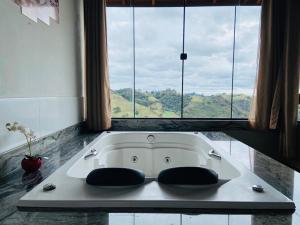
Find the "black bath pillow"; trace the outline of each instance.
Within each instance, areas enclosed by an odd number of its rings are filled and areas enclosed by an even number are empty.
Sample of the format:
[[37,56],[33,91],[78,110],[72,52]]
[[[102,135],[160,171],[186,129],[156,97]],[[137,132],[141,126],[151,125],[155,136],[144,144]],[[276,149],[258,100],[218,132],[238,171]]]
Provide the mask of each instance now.
[[139,185],[143,183],[144,183],[145,177],[144,173],[141,172],[133,169],[127,168],[100,168],[94,170],[89,173],[86,179],[86,183],[91,185],[104,186],[126,186]]
[[158,178],[158,182],[165,184],[182,185],[203,185],[216,184],[218,181],[218,175],[215,171],[208,169],[200,167],[176,167],[172,168],[166,169],[160,172]]

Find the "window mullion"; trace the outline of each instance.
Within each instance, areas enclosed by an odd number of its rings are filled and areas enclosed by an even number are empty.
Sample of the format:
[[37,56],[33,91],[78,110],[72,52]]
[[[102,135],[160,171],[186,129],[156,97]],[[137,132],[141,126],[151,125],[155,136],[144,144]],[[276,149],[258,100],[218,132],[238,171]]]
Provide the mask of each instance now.
[[132,16],[133,32],[133,90],[132,94],[133,104],[133,114],[135,119],[136,115],[136,100],[135,102],[136,94],[135,86],[136,84],[136,79],[135,74],[136,76],[135,70],[136,72],[135,64],[136,66],[135,61],[135,9],[136,8],[132,7],[133,11]]
[[230,117],[232,120],[233,116],[233,93],[234,81],[235,65],[235,53],[236,37],[236,7],[237,7],[235,4],[234,11],[234,27],[233,44],[232,61],[232,71],[231,88],[231,95],[230,112]]
[[[182,74],[181,91],[181,118],[183,118],[183,109],[184,101],[183,103],[184,99],[184,61],[182,58]],[[183,15],[183,40],[182,49],[182,53],[185,53],[185,23],[186,7],[186,0],[184,0]]]

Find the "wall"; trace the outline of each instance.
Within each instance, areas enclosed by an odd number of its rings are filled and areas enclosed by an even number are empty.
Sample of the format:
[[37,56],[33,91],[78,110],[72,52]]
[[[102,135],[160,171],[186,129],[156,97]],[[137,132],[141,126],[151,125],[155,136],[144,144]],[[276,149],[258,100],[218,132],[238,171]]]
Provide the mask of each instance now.
[[20,135],[8,133],[5,127],[6,122],[17,121],[33,129],[39,137],[41,137],[77,123],[83,120],[83,98],[82,90],[83,58],[82,56],[83,12],[82,0],[60,0],[60,19],[59,23],[52,21],[50,27],[41,22],[35,23],[20,13],[20,8],[15,4],[13,0],[1,0],[0,5],[0,154],[24,143],[24,138]]

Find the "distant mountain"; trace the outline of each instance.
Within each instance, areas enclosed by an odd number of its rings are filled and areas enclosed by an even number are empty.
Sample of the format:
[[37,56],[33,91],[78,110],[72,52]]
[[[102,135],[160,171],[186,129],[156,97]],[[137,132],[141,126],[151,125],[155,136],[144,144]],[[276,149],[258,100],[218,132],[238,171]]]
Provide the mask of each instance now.
[[[156,118],[160,117],[167,118],[175,118],[180,117],[181,107],[181,95],[174,90],[170,89],[148,92],[136,91],[135,95],[136,97],[136,117],[149,118]],[[231,95],[226,94],[222,94],[206,96],[193,93],[191,94],[185,94],[183,97],[183,110],[185,118],[230,118],[231,104]],[[133,117],[132,89],[121,89],[112,91],[112,113],[114,118],[124,118]],[[247,118],[250,109],[251,97],[243,94],[233,95],[233,118]]]

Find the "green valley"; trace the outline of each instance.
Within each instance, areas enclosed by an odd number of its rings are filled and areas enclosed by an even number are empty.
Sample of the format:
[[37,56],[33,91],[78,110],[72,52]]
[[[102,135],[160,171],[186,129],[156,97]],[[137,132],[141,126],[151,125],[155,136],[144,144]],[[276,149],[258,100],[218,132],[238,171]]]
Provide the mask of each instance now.
[[[135,92],[136,106],[136,110],[135,114],[137,118],[179,118],[181,110],[181,95],[173,89],[168,89],[160,91],[143,92],[138,90]],[[231,95],[227,94],[222,94],[205,96],[193,93],[183,95],[183,118],[230,118],[231,104]],[[125,89],[115,90],[111,92],[112,110],[112,114],[113,118],[133,118],[133,112],[132,89]],[[251,96],[240,94],[233,95],[233,118],[247,118],[250,108],[251,100]]]

